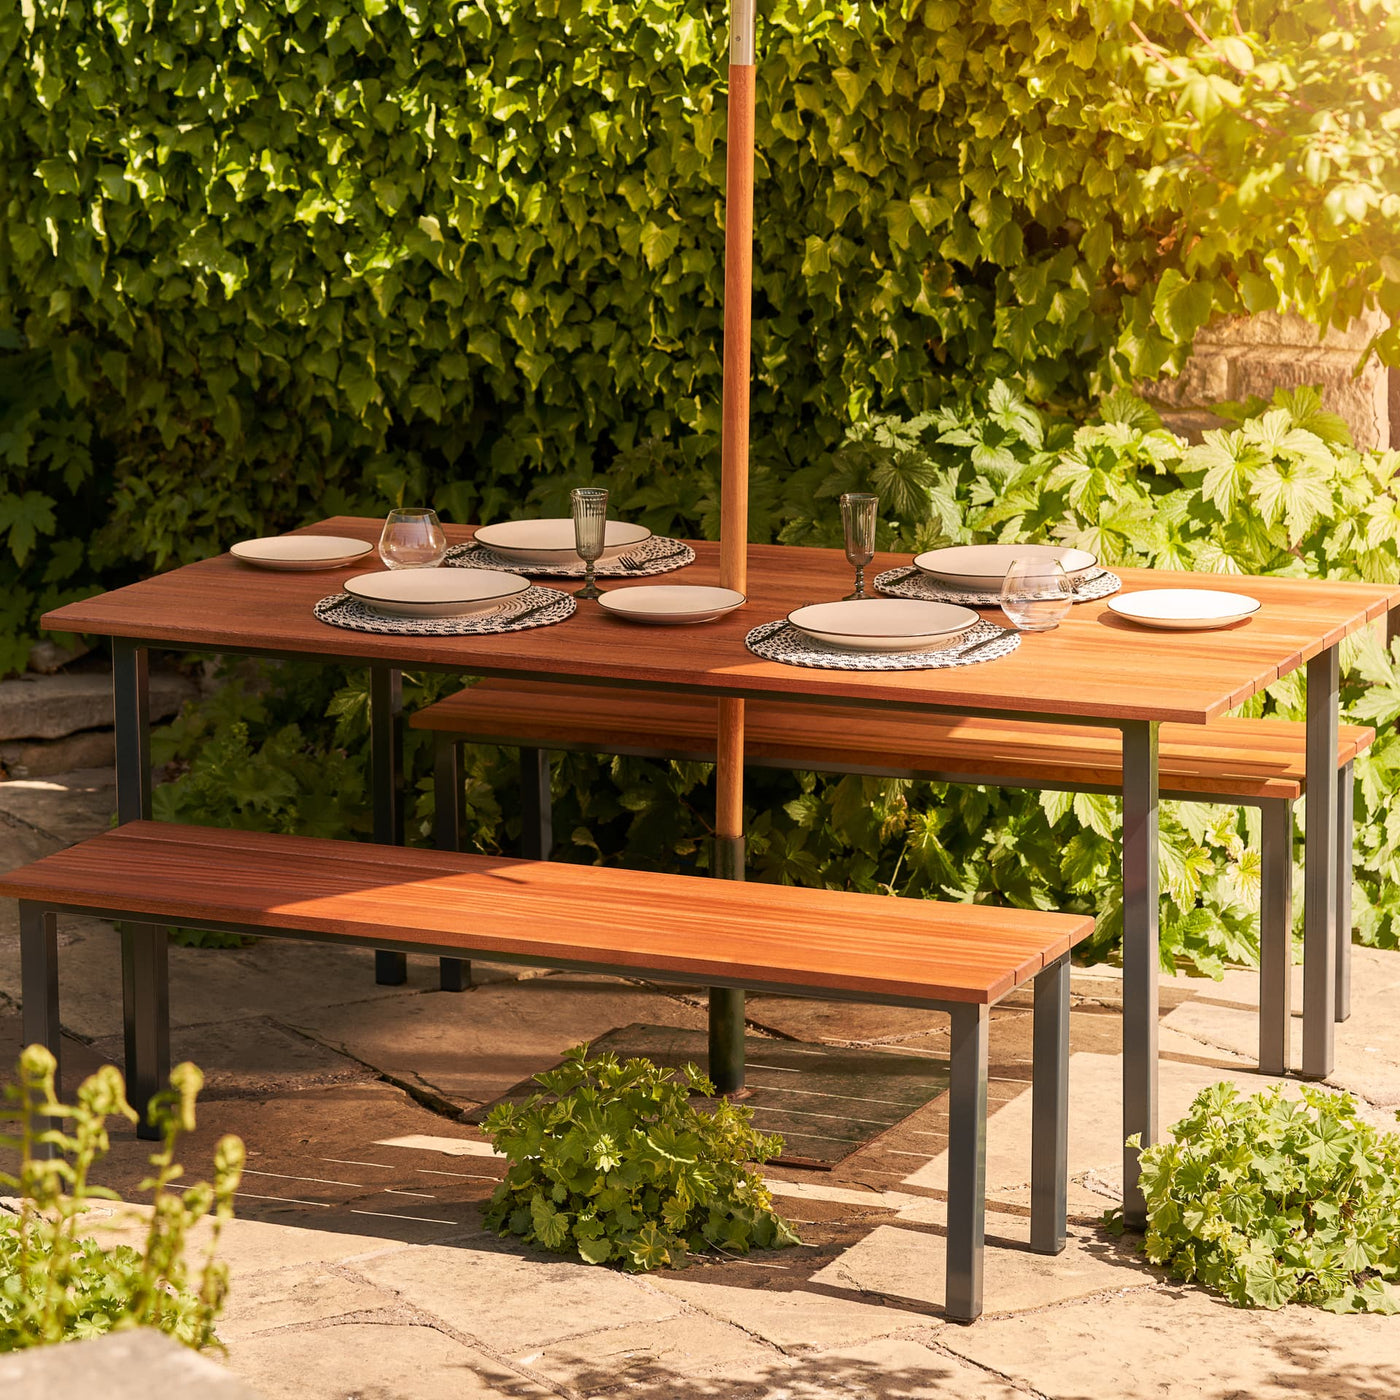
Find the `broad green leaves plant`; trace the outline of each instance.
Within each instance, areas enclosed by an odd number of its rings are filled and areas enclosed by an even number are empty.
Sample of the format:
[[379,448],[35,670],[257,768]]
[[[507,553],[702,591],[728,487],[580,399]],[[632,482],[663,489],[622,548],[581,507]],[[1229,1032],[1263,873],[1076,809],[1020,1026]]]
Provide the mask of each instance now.
[[[172,1070],[169,1088],[152,1099],[149,1121],[161,1130],[161,1145],[150,1158],[151,1174],[141,1187],[152,1194],[144,1247],[106,1246],[79,1233],[91,1200],[116,1201],[115,1193],[91,1183],[89,1175],[109,1150],[107,1120],[113,1116],[136,1122],[120,1072],[107,1065],[83,1081],[73,1104],[60,1103],[55,1093],[55,1059],[43,1046],[32,1045],[21,1054],[16,1083],[6,1086],[0,1110],[0,1146],[19,1153],[18,1175],[0,1174],[0,1185],[21,1197],[15,1214],[0,1206],[0,1352],[91,1337],[134,1327],[153,1327],[198,1350],[218,1344],[214,1329],[228,1289],[227,1267],[216,1256],[221,1228],[231,1215],[245,1155],[241,1140],[227,1135],[216,1146],[213,1182],[171,1190],[184,1171],[174,1160],[179,1137],[195,1129],[195,1100],[203,1082],[198,1068],[186,1062]],[[189,1258],[188,1233],[207,1216],[212,1226],[202,1262],[196,1267]]]
[[1314,1304],[1335,1312],[1400,1313],[1400,1134],[1380,1132],[1360,1117],[1350,1096],[1304,1086],[1301,1102],[1285,1097],[1278,1086],[1244,1098],[1233,1084],[1222,1082],[1200,1092],[1186,1117],[1172,1127],[1172,1139],[1141,1151],[1141,1185],[1147,1202],[1148,1226],[1144,1247],[1147,1257],[1185,1281],[1198,1281],[1240,1305],[1276,1309],[1290,1302]]
[[781,1139],[753,1131],[751,1109],[721,1099],[708,1111],[690,1102],[694,1093],[714,1098],[715,1088],[693,1065],[673,1074],[642,1058],[621,1062],[612,1054],[589,1059],[586,1046],[571,1051],[560,1068],[534,1076],[544,1090],[520,1106],[500,1104],[483,1125],[511,1165],[484,1213],[487,1226],[591,1263],[638,1271],[685,1266],[689,1255],[712,1249],[738,1254],[797,1242],[789,1226],[773,1211],[769,1190],[745,1164],[767,1162],[781,1151]]

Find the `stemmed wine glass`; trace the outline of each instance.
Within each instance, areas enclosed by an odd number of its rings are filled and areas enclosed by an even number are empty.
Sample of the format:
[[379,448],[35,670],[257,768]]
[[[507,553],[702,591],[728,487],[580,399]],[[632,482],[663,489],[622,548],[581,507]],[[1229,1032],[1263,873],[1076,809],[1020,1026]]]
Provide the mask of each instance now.
[[389,512],[379,540],[378,553],[385,566],[390,569],[432,567],[441,564],[447,552],[446,538],[435,511],[425,508],[397,508]]
[[1001,609],[1016,628],[1023,631],[1041,631],[1054,629],[1070,610],[1073,604],[1072,586],[1060,563],[1053,559],[1019,557],[1012,560],[1004,579],[1001,591]]
[[572,515],[575,534],[576,551],[585,563],[585,586],[573,595],[582,599],[595,599],[603,595],[595,580],[595,564],[604,551],[606,533],[608,490],[600,488],[576,488],[571,493]]
[[844,530],[846,559],[855,567],[855,590],[847,599],[866,599],[872,595],[865,593],[864,568],[872,561],[875,551],[875,537],[878,496],[874,494],[848,492],[839,497]]

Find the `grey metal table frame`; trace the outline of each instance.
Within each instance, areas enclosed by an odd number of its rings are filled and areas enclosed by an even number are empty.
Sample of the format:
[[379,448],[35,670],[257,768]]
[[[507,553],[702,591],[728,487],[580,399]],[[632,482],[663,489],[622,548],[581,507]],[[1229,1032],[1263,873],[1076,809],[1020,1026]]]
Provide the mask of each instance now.
[[[784,700],[931,714],[974,715],[1014,722],[1044,721],[1119,730],[1122,734],[1123,1024],[1123,1132],[1150,1146],[1158,1137],[1159,818],[1158,721],[1020,711],[886,699],[834,700],[831,696],[788,694]],[[309,653],[289,648],[232,646],[113,637],[118,822],[150,818],[151,779],[149,732],[148,661],[150,649],[257,656],[369,669],[371,675],[372,785],[377,839],[403,844],[400,674],[403,669],[538,680],[540,675],[507,667],[366,660],[353,654]],[[1307,692],[1305,857],[1308,873],[1304,907],[1305,940],[1303,1077],[1325,1079],[1334,1063],[1338,793],[1335,778],[1339,715],[1339,663],[1336,643],[1307,660]],[[123,931],[122,944],[124,1001],[127,1006],[161,995],[167,954],[164,930],[138,924]],[[125,1015],[126,1065],[137,1067],[131,1089],[134,1103],[153,1094],[168,1071],[169,1045],[153,1028],[160,1019]],[[1138,1182],[1137,1153],[1124,1144],[1124,1220],[1135,1228],[1145,1224],[1145,1204]],[[625,684],[629,688],[752,699],[771,697],[763,687]],[[738,991],[722,1001],[725,1038],[732,1056],[742,1064],[742,1017],[733,1014]],[[560,674],[560,681],[620,688],[624,682]]]

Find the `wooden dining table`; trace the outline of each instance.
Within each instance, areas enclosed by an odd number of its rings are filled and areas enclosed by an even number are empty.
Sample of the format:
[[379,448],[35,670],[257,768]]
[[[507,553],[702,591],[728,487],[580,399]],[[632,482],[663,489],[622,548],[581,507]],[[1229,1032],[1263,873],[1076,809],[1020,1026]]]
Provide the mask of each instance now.
[[[792,546],[750,546],[747,603],[723,619],[684,628],[630,624],[585,601],[561,624],[493,635],[390,635],[355,631],[320,622],[311,608],[358,568],[304,573],[264,571],[222,554],[59,608],[42,619],[48,630],[110,637],[113,651],[119,821],[150,819],[151,781],[147,679],[151,649],[317,660],[370,669],[371,761],[377,841],[403,843],[400,674],[427,670],[852,707],[852,723],[879,709],[1116,727],[1122,732],[1123,1024],[1123,1135],[1156,1140],[1159,919],[1157,731],[1161,722],[1208,724],[1299,667],[1307,667],[1307,759],[1304,1032],[1302,1074],[1320,1079],[1332,1071],[1338,804],[1336,775],[1340,641],[1400,604],[1400,585],[1119,569],[1125,590],[1169,586],[1248,592],[1263,604],[1251,618],[1216,631],[1155,631],[1122,620],[1102,602],[1080,602],[1053,631],[1024,634],[1018,649],[1003,658],[959,667],[901,672],[811,669],[762,660],[745,648],[746,632],[805,603],[840,598],[851,590],[852,574],[840,551]],[[123,984],[132,994],[153,996],[166,943],[157,929],[127,928],[123,934]],[[718,545],[695,541],[696,561],[666,583],[718,583]],[[305,530],[376,541],[380,520],[337,516]],[[1124,1147],[1124,1205],[1129,1224],[1144,1220],[1135,1151]],[[166,1047],[136,1045],[145,1028],[127,1018],[127,1064],[168,1063]],[[907,556],[879,555],[869,573],[909,563]],[[471,527],[446,526],[452,545],[471,538]]]

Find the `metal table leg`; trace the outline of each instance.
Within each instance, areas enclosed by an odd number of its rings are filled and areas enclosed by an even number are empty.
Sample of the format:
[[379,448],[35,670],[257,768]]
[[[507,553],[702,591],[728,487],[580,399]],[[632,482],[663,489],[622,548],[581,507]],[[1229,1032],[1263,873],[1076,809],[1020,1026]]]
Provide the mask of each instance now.
[[[59,1013],[56,932],[56,917],[54,913],[27,901],[21,901],[19,907],[21,954],[22,1036],[24,1046],[40,1044],[48,1048],[56,1060],[55,1087],[60,1100],[64,1098],[61,1082],[61,1033]],[[47,1160],[57,1155],[55,1148],[48,1144],[35,1144],[34,1157]],[[33,1122],[33,1132],[38,1133],[57,1125],[45,1119]]]
[[[437,849],[447,851],[460,851],[463,820],[463,770],[460,745],[453,736],[439,733],[436,738],[434,761],[434,843]],[[440,958],[439,963],[440,990],[459,992],[470,986],[470,960],[457,958]]]
[[1351,1014],[1352,892],[1354,857],[1354,794],[1353,765],[1348,761],[1338,772],[1337,827],[1336,945],[1336,995],[1335,1018],[1339,1023],[1348,1020]]
[[1339,663],[1335,646],[1313,657],[1307,664],[1306,775],[1304,943],[1304,1012],[1302,1076],[1315,1079],[1326,1078],[1334,1066],[1334,1019],[1337,1002],[1336,969],[1337,864],[1338,848],[1338,792],[1336,763],[1339,715]]
[[521,810],[521,856],[526,859],[547,860],[551,858],[553,844],[552,825],[552,774],[549,751],[537,748],[520,748],[519,755]]
[[[1156,721],[1123,721],[1123,840],[1122,855],[1123,897],[1123,1137],[1139,1134],[1142,1147],[1150,1146],[1156,1139],[1159,945],[1158,754],[1158,727]],[[1146,1227],[1146,1205],[1138,1183],[1138,1151],[1124,1145],[1124,1221],[1132,1228]]]
[[[125,1069],[128,1099],[139,1115],[137,1136],[155,1141],[160,1135],[145,1119],[148,1102],[167,1082],[170,1069],[168,998],[168,931],[162,925],[123,924],[121,935]],[[151,771],[149,719],[149,663],[147,649],[125,639],[113,639],[112,650],[118,823],[151,819]]]
[[982,1312],[983,1259],[985,1226],[985,1190],[989,1012],[985,1004],[956,1007],[952,1014],[949,1101],[948,1192],[946,1314],[951,1320],[971,1322]]
[[1066,955],[1039,972],[1034,981],[1031,1218],[1031,1249],[1042,1254],[1059,1254],[1065,1246],[1067,1226],[1068,1090],[1070,986],[1070,958]]
[[[402,845],[404,841],[404,809],[402,759],[402,684],[399,670],[376,664],[370,671],[371,783],[375,842],[382,844]],[[407,961],[404,953],[388,950],[375,950],[375,983],[382,985],[400,985],[407,981]]]
[[1261,1072],[1274,1076],[1288,1073],[1291,1050],[1293,821],[1293,801],[1268,799],[1260,803],[1262,831],[1261,852],[1259,1064]]

